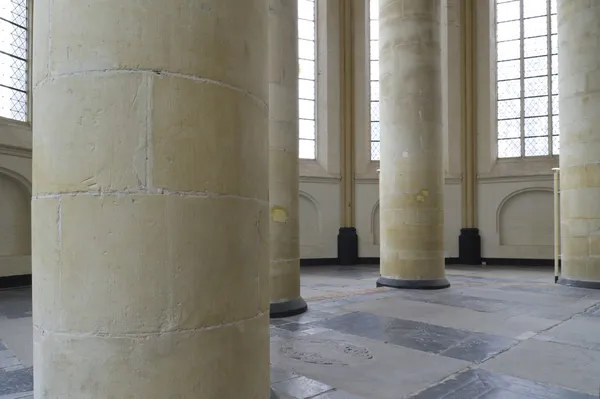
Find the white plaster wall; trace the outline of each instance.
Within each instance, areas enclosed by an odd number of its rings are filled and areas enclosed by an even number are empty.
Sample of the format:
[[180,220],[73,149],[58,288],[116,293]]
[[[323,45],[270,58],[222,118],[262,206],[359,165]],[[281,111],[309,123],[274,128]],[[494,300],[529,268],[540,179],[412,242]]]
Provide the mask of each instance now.
[[31,127],[27,124],[0,118],[0,277],[27,274],[31,274],[31,208],[30,204],[31,192],[31,146],[32,140]]
[[300,184],[300,255],[302,259],[337,258],[337,237],[341,221],[340,200],[340,187],[339,182],[326,180],[320,181],[304,179]]
[[478,207],[477,211],[482,245],[482,256],[488,258],[516,258],[551,259],[553,255],[553,247],[550,239],[553,233],[552,167],[558,167],[558,158],[553,156],[504,159],[497,159],[496,130],[496,100],[495,52],[494,1],[476,1],[477,25],[477,95],[478,187]]

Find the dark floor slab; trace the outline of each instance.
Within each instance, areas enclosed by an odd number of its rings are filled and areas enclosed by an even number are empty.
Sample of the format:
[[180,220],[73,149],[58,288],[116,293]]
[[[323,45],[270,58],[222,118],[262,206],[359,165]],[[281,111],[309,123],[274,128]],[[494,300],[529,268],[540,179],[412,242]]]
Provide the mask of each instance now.
[[276,367],[271,366],[270,371],[270,382],[271,384],[275,384],[290,379],[299,377],[299,375],[293,372]]
[[7,372],[0,371],[0,396],[25,392],[29,392],[33,390],[33,367]]
[[361,312],[353,312],[316,323],[318,326],[343,333],[381,341],[385,343],[401,346],[426,352],[438,354],[447,357],[474,362],[480,362],[516,344],[515,340],[497,336],[450,328],[408,320],[404,320]]
[[26,287],[24,288],[6,290],[0,290],[0,316],[5,317],[10,319],[28,317],[32,317],[32,298],[31,287]]
[[460,374],[453,379],[447,380],[411,397],[416,399],[510,399],[597,399],[597,397],[586,394],[534,382],[514,377],[508,376],[479,369],[472,369]]

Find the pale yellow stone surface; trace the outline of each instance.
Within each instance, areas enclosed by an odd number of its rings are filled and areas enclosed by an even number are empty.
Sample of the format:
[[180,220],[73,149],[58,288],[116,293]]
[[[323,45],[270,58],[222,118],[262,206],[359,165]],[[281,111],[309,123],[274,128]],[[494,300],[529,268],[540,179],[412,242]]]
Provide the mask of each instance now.
[[297,0],[269,0],[268,34],[269,54],[269,101],[270,105],[269,114],[269,194],[270,216],[270,247],[271,303],[297,299],[300,295],[299,238],[299,172],[298,149],[298,77]]
[[238,399],[267,399],[264,381],[269,382],[269,362],[260,361],[269,350],[268,314],[263,314],[257,318],[213,329],[179,331],[163,333],[116,336],[44,334],[34,330],[34,364],[48,363],[53,365],[33,374],[37,398],[68,399],[122,399],[126,398],[155,399],[175,398]]
[[33,179],[32,226],[34,297],[34,359],[36,399],[212,398],[227,399],[265,399],[269,397],[268,313],[269,309],[268,97],[267,64],[267,4],[264,0],[144,2],[84,1],[49,1],[36,8],[34,32],[38,32],[34,47]]
[[444,278],[443,229],[443,174],[441,92],[440,2],[436,0],[380,0],[381,161],[380,166],[380,188],[381,276],[404,280],[431,280]]
[[562,276],[569,279],[591,282],[600,282],[600,91],[600,43],[597,39],[600,34],[600,2],[580,0],[558,0],[559,72],[559,90],[561,146],[560,151],[561,225]]

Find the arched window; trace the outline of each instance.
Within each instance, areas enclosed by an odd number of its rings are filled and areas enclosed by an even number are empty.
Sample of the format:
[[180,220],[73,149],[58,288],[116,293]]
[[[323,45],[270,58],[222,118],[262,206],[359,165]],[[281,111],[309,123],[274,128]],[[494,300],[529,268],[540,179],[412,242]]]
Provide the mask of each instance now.
[[379,89],[379,0],[370,0],[369,15],[369,43],[370,61],[369,65],[370,75],[370,155],[371,160],[380,160],[380,148]]
[[28,95],[28,63],[27,59],[28,43],[28,37],[27,33],[28,19],[27,0],[0,0],[0,117],[8,118],[21,121],[27,121]]
[[557,7],[556,0],[496,0],[497,87],[497,133],[499,158],[558,155],[559,151],[558,82],[557,31]]
[[316,159],[316,62],[316,13],[315,0],[298,0],[298,32],[299,72],[299,157],[305,159]]

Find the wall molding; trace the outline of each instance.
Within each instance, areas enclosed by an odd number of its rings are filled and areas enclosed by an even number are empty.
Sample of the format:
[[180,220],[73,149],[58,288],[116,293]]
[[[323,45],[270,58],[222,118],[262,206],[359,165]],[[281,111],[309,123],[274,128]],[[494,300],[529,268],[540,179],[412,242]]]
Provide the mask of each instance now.
[[340,177],[333,176],[329,177],[317,176],[300,176],[298,180],[302,183],[324,183],[328,184],[335,183],[340,183],[341,179]]
[[492,176],[480,175],[477,179],[478,183],[483,184],[506,183],[513,183],[530,182],[534,181],[538,182],[542,181],[546,181],[553,182],[553,176],[552,172],[547,174],[539,174],[519,175],[497,176]]
[[[554,259],[523,258],[482,258],[482,268],[486,266],[520,266],[529,267],[533,266],[546,267],[550,267],[554,265]],[[307,258],[305,259],[300,259],[300,266],[341,266],[338,262],[338,258]],[[376,257],[360,257],[358,261],[357,265],[378,265],[380,262],[380,258]],[[445,258],[445,265],[463,265],[459,262],[459,258],[455,258]]]
[[32,157],[32,150],[18,147],[11,146],[3,144],[0,144],[0,154],[2,155],[6,155],[19,157],[31,159]]

